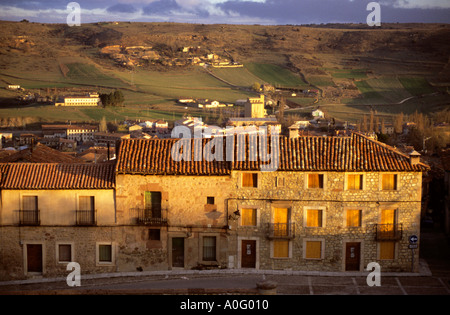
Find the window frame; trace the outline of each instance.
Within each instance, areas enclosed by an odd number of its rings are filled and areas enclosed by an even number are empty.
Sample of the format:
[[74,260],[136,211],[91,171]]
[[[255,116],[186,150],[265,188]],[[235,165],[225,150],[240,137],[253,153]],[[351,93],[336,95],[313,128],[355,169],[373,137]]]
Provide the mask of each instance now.
[[[345,173],[344,185],[344,189],[347,191],[352,191],[356,192],[365,190],[366,186],[366,185],[365,181],[366,177],[364,173],[358,172],[354,173],[352,172],[350,173]],[[361,188],[357,189],[353,188],[349,188],[349,176],[360,176],[360,184]]]
[[[362,228],[364,225],[364,212],[362,208],[358,207],[345,207],[344,210],[343,222],[343,226],[348,229],[355,229]],[[359,221],[360,225],[358,226],[348,226],[348,211],[359,211]]]
[[[258,211],[258,208],[253,206],[242,206],[238,208],[241,214],[239,218],[239,225],[240,227],[249,228],[254,227],[258,227],[259,225],[260,218],[259,217],[260,211]],[[243,211],[246,210],[250,210],[254,211],[255,223],[255,225],[244,225],[242,224],[243,218]]]
[[[66,242],[62,241],[60,242],[56,242],[55,246],[56,258],[56,262],[59,264],[67,264],[71,262],[75,261],[74,256],[75,251],[74,250],[74,242]],[[70,250],[71,260],[69,261],[64,261],[60,259],[60,254],[59,249],[60,245],[68,245],[70,246]]]
[[[316,228],[316,229],[320,228],[325,228],[326,226],[326,207],[324,206],[305,206],[303,210],[303,227],[305,228],[312,229]],[[308,221],[308,211],[311,210],[320,210],[321,212],[322,218],[321,216],[322,225],[320,226],[309,226],[307,225]]]
[[[381,173],[379,177],[379,190],[385,192],[395,192],[400,190],[400,174],[396,172],[384,172],[386,173]],[[383,177],[386,175],[390,175],[394,176],[394,182],[395,188],[393,189],[383,189]]]
[[[97,242],[96,245],[96,265],[99,266],[114,266],[115,264],[115,243],[113,242]],[[100,246],[104,246],[107,245],[111,246],[111,261],[100,261]]]
[[[327,176],[326,172],[307,172],[309,173],[305,173],[305,189],[312,190],[320,191],[322,190],[326,190],[327,184]],[[322,176],[322,187],[311,187],[309,186],[310,182],[310,175],[314,175],[315,174],[319,175],[319,184],[320,182],[320,176]]]
[[[303,241],[303,259],[308,260],[323,260],[325,256],[325,239],[323,238],[304,238]],[[307,243],[309,242],[320,242],[321,247],[320,256],[319,258],[313,257],[307,257]]]
[[[275,239],[270,242],[270,258],[280,260],[292,259],[292,242],[288,239]],[[288,246],[288,255],[285,257],[279,257],[275,256],[275,243],[277,242],[287,242]]]
[[[258,172],[242,172],[240,177],[240,183],[242,188],[256,189],[260,187],[260,177]],[[244,176],[250,174],[252,175],[252,177],[256,175],[256,181],[253,177],[253,180],[252,178],[253,186],[248,186],[244,185]]]
[[[207,264],[213,265],[218,263],[219,251],[219,235],[216,234],[218,233],[203,233],[200,237],[200,241],[199,245],[200,247],[198,253],[199,251],[199,261],[203,264],[209,265]],[[205,238],[215,238],[215,242],[214,259],[209,260],[205,260],[205,255],[204,251],[205,247]]]

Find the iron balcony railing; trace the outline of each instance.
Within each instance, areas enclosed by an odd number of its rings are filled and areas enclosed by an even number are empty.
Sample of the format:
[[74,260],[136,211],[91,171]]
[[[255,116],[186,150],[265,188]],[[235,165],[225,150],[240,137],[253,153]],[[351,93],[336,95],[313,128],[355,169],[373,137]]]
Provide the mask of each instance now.
[[96,210],[76,210],[76,225],[81,226],[94,226],[97,224],[96,217]]
[[268,231],[267,236],[272,239],[279,238],[283,239],[284,238],[290,239],[295,237],[295,224],[293,223],[268,223]]
[[376,227],[376,241],[397,241],[402,239],[403,230],[401,222],[400,224],[376,224],[375,229]]
[[19,224],[22,225],[40,225],[40,211],[38,210],[19,210]]
[[131,210],[134,214],[137,219],[137,224],[144,225],[150,225],[159,226],[168,224],[167,215],[167,210],[156,206],[157,207],[141,208],[132,208]]

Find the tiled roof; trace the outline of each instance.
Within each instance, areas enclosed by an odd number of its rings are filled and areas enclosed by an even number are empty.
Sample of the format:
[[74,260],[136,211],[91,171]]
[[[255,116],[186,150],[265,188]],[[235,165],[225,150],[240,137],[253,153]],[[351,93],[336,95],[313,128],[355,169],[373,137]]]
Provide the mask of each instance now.
[[0,163],[0,189],[109,189],[114,188],[115,184],[114,164],[67,164],[45,163]]
[[[202,161],[195,161],[194,149],[191,150],[191,161],[183,161],[177,162],[172,157],[172,148],[179,139],[126,139],[121,142],[118,157],[116,170],[120,173],[149,174],[184,175],[225,175],[230,173],[229,162],[215,161],[206,162],[204,157]],[[209,139],[202,140],[192,140],[192,148],[197,145],[209,143]]]
[[38,143],[32,150],[29,148],[12,153],[14,154],[4,155],[0,155],[0,163],[24,162],[37,163],[84,163],[85,161],[51,148],[42,144]]
[[[353,133],[351,137],[333,137],[303,136],[292,139],[280,136],[279,147],[280,154],[274,156],[278,158],[277,170],[284,171],[424,171],[428,169],[427,165],[420,163],[414,165],[410,164],[409,156],[398,151],[391,147],[358,134]],[[197,175],[223,175],[230,174],[231,170],[260,170],[262,165],[267,162],[261,162],[259,158],[254,161],[249,161],[248,138],[240,137],[235,141],[235,162],[207,161],[204,156],[202,161],[195,161],[193,148],[191,154],[191,161],[185,161],[175,162],[171,155],[172,146],[180,139],[136,139],[124,140],[120,147],[116,169],[119,173],[142,174]],[[192,140],[191,144],[202,143],[203,148],[211,140],[206,138],[201,140]],[[224,151],[224,160],[227,155]],[[271,163],[270,159],[267,163]]]

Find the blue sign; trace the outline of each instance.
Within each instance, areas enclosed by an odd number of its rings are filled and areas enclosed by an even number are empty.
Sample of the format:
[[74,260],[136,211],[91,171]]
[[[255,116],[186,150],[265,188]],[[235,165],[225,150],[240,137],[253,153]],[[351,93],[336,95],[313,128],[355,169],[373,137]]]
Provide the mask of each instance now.
[[418,236],[416,235],[412,235],[409,237],[409,241],[412,245],[413,244],[417,243],[418,239]]

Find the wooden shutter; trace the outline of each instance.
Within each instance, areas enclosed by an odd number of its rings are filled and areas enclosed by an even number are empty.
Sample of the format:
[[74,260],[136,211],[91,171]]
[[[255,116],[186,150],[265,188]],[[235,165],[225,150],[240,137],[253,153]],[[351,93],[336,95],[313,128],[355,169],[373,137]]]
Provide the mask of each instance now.
[[362,175],[360,174],[349,174],[347,178],[347,189],[352,190],[358,190],[362,189]]
[[307,210],[307,222],[306,226],[309,227],[322,227],[322,210]]
[[395,242],[388,242],[384,241],[386,242],[379,242],[380,250],[380,259],[384,259],[385,260],[390,259],[394,259],[395,257]]
[[89,211],[93,211],[95,208],[94,202],[95,204],[94,196],[80,196],[79,199],[79,210]]
[[288,234],[289,209],[287,208],[274,208],[274,232],[276,236],[287,236]]
[[320,259],[321,257],[321,250],[322,242],[320,241],[306,241],[306,258],[313,259]]
[[273,243],[273,257],[278,258],[288,258],[289,256],[289,241],[287,240],[275,240]]
[[37,203],[38,197],[36,196],[23,196],[23,210],[32,211],[37,211],[38,207]]
[[70,262],[72,261],[71,254],[71,245],[69,244],[60,244],[58,247],[58,253],[59,261],[62,262]]
[[256,209],[250,209],[252,208],[248,209],[241,209],[241,225],[244,226],[256,226]]
[[395,174],[382,174],[382,190],[396,190],[397,188],[397,175]]
[[381,212],[381,224],[395,224],[396,218],[395,220],[396,214],[396,210],[394,209],[383,209]]
[[257,187],[257,173],[243,173],[243,187]]
[[361,210],[347,210],[347,227],[360,227],[361,225]]
[[208,261],[215,261],[216,259],[216,237],[212,236],[207,236],[203,237],[203,260]]

